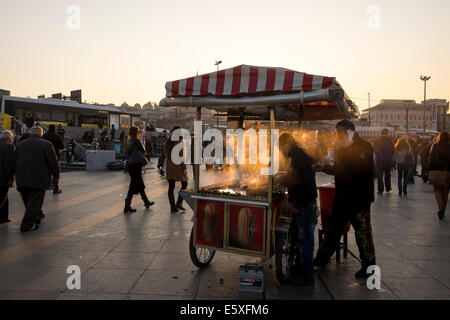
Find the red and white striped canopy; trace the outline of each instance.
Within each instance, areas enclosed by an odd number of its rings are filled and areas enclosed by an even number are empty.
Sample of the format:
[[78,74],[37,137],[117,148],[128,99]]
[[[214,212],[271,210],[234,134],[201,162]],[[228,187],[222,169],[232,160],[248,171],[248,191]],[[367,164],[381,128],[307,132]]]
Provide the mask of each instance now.
[[218,97],[237,96],[241,94],[267,94],[284,93],[299,91],[308,91],[320,89],[325,89],[336,84],[335,78],[308,74],[282,68],[261,67],[245,65],[235,67],[207,74],[169,82],[166,83],[166,97],[176,97],[205,96],[210,95]]

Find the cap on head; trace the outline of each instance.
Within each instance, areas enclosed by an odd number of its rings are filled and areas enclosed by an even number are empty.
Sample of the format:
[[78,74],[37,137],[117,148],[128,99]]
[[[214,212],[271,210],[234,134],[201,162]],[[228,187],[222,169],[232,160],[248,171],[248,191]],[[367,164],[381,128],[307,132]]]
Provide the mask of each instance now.
[[14,141],[14,137],[13,133],[9,130],[3,130],[0,135],[1,142],[2,141],[7,143],[11,143],[10,144]]
[[35,136],[37,136],[42,137],[43,133],[43,129],[42,128],[38,126],[35,126],[30,129],[30,135]]
[[355,127],[353,123],[349,120],[346,119],[341,121],[336,124],[336,129],[341,128],[347,130],[355,131]]

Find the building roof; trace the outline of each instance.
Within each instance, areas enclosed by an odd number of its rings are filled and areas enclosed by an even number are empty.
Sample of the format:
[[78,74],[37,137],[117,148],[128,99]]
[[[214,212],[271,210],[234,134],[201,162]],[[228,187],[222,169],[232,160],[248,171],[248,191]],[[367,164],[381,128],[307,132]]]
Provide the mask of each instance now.
[[[103,106],[87,104],[80,104],[74,101],[63,100],[43,98],[40,99],[26,98],[10,96],[2,96],[1,98],[5,101],[13,101],[26,103],[41,104],[59,106],[71,108],[88,109],[95,110],[106,111],[114,113],[123,113],[120,110],[109,106]],[[129,111],[125,113],[130,113]]]

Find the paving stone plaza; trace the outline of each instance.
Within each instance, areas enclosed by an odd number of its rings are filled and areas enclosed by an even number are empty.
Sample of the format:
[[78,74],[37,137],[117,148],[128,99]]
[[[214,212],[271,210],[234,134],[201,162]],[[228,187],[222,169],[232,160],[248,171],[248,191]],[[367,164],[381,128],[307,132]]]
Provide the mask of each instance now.
[[[349,255],[338,262],[333,257],[330,265],[317,273],[317,281],[313,287],[296,287],[289,285],[279,285],[275,276],[273,260],[265,261],[235,254],[217,253],[209,268],[200,271],[190,261],[188,245],[193,213],[190,209],[182,214],[170,214],[167,196],[167,182],[154,168],[144,175],[148,197],[157,204],[146,212],[140,198],[135,197],[133,204],[139,211],[133,214],[123,215],[123,202],[130,178],[122,172],[63,172],[61,180],[62,195],[47,193],[43,209],[46,217],[38,231],[22,234],[19,229],[24,210],[20,196],[16,190],[9,191],[11,224],[0,226],[0,299],[199,299],[247,299],[238,293],[238,268],[248,262],[259,262],[265,268],[265,294],[255,299],[313,299],[317,300],[366,299],[450,299],[450,218],[439,221],[436,214],[437,210],[431,186],[416,178],[416,183],[409,186],[407,197],[399,197],[396,188],[396,172],[392,176],[394,189],[390,194],[378,195],[372,207],[372,222],[377,260],[381,273],[381,290],[368,290],[365,280],[355,280],[354,273],[359,270],[358,253],[352,229],[349,233]],[[81,290],[68,290],[66,283],[68,276],[66,268],[75,264],[81,268]],[[331,182],[333,177],[318,173],[317,184]]]

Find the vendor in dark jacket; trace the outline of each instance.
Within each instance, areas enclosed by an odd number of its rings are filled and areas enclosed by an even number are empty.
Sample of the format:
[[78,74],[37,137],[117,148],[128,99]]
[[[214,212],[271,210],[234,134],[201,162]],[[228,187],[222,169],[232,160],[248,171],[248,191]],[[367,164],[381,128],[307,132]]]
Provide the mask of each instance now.
[[368,277],[367,268],[375,263],[375,253],[370,218],[370,208],[374,198],[373,165],[373,150],[370,144],[359,137],[352,122],[348,120],[343,120],[336,125],[337,145],[335,154],[334,165],[317,166],[316,169],[335,176],[335,196],[324,240],[321,244],[314,262],[319,266],[325,266],[335,251],[344,232],[346,224],[350,221],[355,231],[355,236],[360,256],[362,268],[354,275],[358,278]]
[[280,136],[279,143],[280,149],[284,156],[291,160],[289,169],[283,181],[288,187],[288,200],[292,205],[294,209],[294,219],[297,229],[297,239],[298,261],[300,265],[298,269],[299,273],[298,279],[292,279],[295,284],[302,286],[314,285],[314,267],[313,263],[314,247],[314,233],[317,222],[317,206],[316,201],[317,195],[317,191],[315,179],[315,174],[312,167],[313,161],[297,143],[290,134],[285,133]]
[[[58,161],[59,161],[60,157],[60,150],[64,150],[64,145],[60,135],[57,134],[55,125],[49,125],[48,130],[48,132],[44,134],[42,138],[51,142],[55,150]],[[54,186],[53,194],[58,194],[62,192],[59,188],[59,177],[58,179],[54,179]]]

